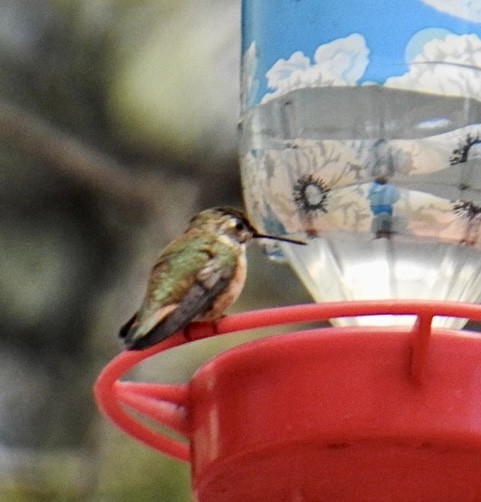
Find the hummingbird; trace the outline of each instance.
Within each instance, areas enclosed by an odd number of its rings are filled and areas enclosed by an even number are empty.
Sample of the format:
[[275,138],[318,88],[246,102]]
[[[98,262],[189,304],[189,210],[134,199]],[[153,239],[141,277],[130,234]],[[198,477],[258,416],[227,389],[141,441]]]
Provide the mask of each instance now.
[[165,339],[194,321],[201,322],[214,321],[221,317],[223,313],[240,295],[246,279],[246,245],[253,239],[269,239],[303,245],[305,242],[278,236],[261,234],[254,228],[242,211],[229,207],[216,207],[199,212],[193,216],[186,230],[163,249],[152,268],[144,300],[140,308],[120,330],[119,335],[128,350],[138,350],[147,348]]

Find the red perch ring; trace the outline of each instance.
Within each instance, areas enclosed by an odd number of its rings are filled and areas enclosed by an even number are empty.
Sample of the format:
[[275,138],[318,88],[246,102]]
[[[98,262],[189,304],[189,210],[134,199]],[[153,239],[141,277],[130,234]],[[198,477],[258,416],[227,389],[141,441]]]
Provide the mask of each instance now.
[[146,358],[188,342],[181,332],[147,350],[122,352],[104,367],[95,384],[95,396],[100,410],[123,431],[162,453],[191,463],[193,488],[198,502],[293,501],[329,500],[344,501],[384,500],[397,501],[481,501],[481,334],[432,327],[433,317],[454,317],[481,321],[481,306],[471,304],[421,301],[371,301],[303,305],[242,313],[220,319],[215,326],[208,324],[192,325],[189,333],[194,340],[256,328],[325,320],[341,317],[378,315],[413,316],[413,324],[401,327],[326,327],[267,337],[240,345],[213,358],[196,371],[189,383],[182,385],[167,385],[121,381],[122,376]]

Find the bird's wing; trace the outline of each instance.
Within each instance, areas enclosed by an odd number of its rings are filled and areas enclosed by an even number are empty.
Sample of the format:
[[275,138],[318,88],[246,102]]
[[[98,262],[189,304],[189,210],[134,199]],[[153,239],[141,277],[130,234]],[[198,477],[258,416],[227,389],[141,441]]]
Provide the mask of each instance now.
[[[217,296],[226,288],[232,275],[232,267],[216,254],[212,254],[212,246],[204,236],[200,236],[191,249],[185,249],[185,244],[179,239],[163,252],[154,267],[149,286],[149,292],[141,309],[129,326],[122,330],[120,335],[124,334],[124,341],[129,349],[139,349],[148,347],[166,338],[182,328],[209,309]],[[192,246],[192,236],[189,242]]]
[[137,312],[120,328],[119,335],[118,333],[119,338],[123,339],[127,337],[129,331],[134,324],[137,318],[138,313]]

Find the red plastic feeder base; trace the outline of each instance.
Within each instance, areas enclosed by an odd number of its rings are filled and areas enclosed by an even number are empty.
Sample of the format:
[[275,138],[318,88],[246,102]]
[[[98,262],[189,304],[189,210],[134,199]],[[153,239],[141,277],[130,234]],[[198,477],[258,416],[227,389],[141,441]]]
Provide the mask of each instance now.
[[[458,317],[481,321],[481,307],[475,305],[431,302],[389,302],[383,301],[297,306],[235,315],[219,321],[214,332],[210,325],[202,325],[189,331],[194,339],[258,327],[363,315],[414,315],[416,320],[411,327],[390,327],[322,328],[269,337],[239,346],[213,358],[196,372],[188,385],[171,386],[118,381],[123,374],[145,358],[186,342],[180,333],[147,351],[122,353],[108,364],[97,380],[95,392],[100,409],[124,431],[164,453],[191,462],[193,489],[199,502],[294,501],[474,501],[481,500],[481,335],[469,332],[431,328],[432,316]],[[187,440],[182,442],[167,436],[151,425],[154,421],[181,433]]]

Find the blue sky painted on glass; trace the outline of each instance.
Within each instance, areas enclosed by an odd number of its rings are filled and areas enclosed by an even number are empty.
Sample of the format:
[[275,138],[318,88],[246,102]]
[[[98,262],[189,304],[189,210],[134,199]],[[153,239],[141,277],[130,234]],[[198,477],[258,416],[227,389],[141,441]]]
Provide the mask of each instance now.
[[[267,85],[266,74],[279,59],[288,60],[296,51],[300,51],[312,61],[319,46],[356,33],[361,34],[369,53],[367,65],[357,83],[373,82],[383,83],[386,78],[405,74],[409,69],[407,61],[412,60],[428,40],[445,38],[449,34],[461,35],[473,33],[481,35],[481,0],[470,0],[470,14],[477,22],[469,22],[462,17],[466,3],[461,0],[245,0],[243,8],[243,53],[255,41],[257,52],[254,74],[249,77],[257,81],[256,93],[251,96],[251,103],[256,102],[270,90]],[[457,17],[450,15],[450,11],[455,12]]]

